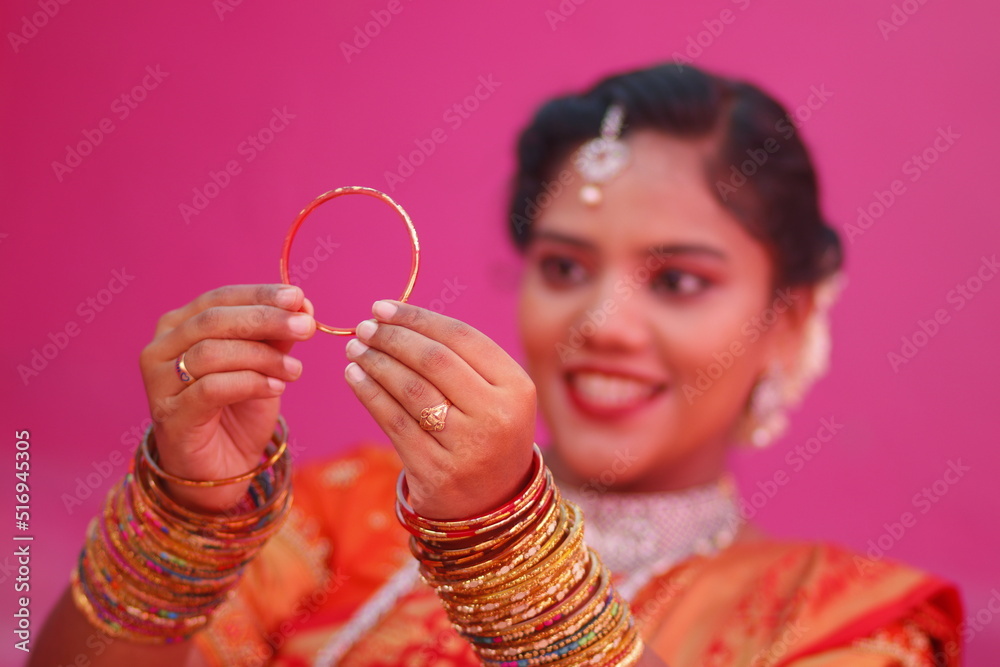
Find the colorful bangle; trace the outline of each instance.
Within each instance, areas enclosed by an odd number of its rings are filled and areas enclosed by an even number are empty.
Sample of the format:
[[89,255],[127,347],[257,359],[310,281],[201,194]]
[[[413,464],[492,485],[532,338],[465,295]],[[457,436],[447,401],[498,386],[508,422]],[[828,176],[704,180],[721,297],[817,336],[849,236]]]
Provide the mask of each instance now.
[[166,493],[148,459],[149,450],[138,449],[126,477],[109,491],[99,515],[90,522],[85,543],[71,576],[72,599],[91,624],[110,636],[142,643],[167,643],[184,640],[206,625],[217,608],[241,580],[244,569],[283,522],[291,503],[291,474],[287,446],[287,428],[281,420],[274,444],[281,454],[268,469],[258,471],[238,507],[242,511],[216,515],[199,513],[175,503]]
[[616,592],[609,573],[596,554],[583,543],[583,515],[578,507],[562,498],[536,447],[530,481],[516,497],[498,509],[480,516],[453,521],[433,520],[418,516],[408,504],[404,476],[398,481],[396,510],[399,521],[410,533],[410,552],[419,560],[422,578],[434,588],[454,627],[472,646],[485,665],[505,667],[584,665],[591,667],[636,664],[643,649],[629,609]]

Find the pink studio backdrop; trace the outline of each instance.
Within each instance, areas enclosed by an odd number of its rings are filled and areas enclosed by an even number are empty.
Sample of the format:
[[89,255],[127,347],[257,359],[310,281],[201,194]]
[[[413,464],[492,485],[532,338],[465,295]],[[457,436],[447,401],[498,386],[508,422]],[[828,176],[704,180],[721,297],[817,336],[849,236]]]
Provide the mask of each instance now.
[[[12,0],[2,5],[3,220],[0,237],[5,304],[3,362],[6,525],[0,525],[0,617],[6,619],[0,664],[20,664],[11,636],[18,600],[14,534],[30,535],[30,627],[35,633],[66,581],[88,522],[112,480],[119,477],[148,413],[136,360],[161,314],[220,284],[276,281],[281,239],[296,212],[318,194],[339,185],[364,184],[388,191],[410,211],[422,239],[424,265],[412,300],[467,320],[519,355],[514,318],[517,259],[506,244],[503,209],[515,133],[540,100],[609,72],[683,56],[704,67],[757,80],[795,110],[821,169],[825,211],[845,233],[849,282],[833,314],[833,368],[793,416],[791,432],[768,451],[736,456],[740,482],[760,524],[780,537],[827,539],[911,563],[959,582],[970,617],[968,664],[981,665],[1000,650],[1000,573],[997,569],[996,333],[1000,237],[992,195],[995,169],[995,5],[989,2],[728,0],[699,3],[630,3],[576,0],[463,4],[378,0],[344,3],[242,3],[238,0],[190,0],[163,4]],[[397,294],[408,262],[405,235],[391,212],[373,201],[331,203],[301,232],[294,257],[306,292],[333,324],[356,324],[373,298]],[[384,439],[343,382],[343,340],[320,335],[296,350],[306,369],[283,403],[301,461],[333,455],[359,439]],[[14,521],[14,433],[30,430],[30,526],[19,532]]]

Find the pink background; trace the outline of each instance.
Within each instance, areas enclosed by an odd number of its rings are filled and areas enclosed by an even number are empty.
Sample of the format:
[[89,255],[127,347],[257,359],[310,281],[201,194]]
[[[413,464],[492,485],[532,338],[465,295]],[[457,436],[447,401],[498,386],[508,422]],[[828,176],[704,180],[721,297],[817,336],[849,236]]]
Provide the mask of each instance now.
[[[123,474],[129,435],[148,415],[136,360],[161,314],[220,284],[276,281],[280,241],[298,209],[336,185],[362,184],[390,191],[414,218],[424,247],[424,266],[412,301],[469,321],[512,351],[518,351],[513,314],[517,262],[505,239],[504,204],[515,134],[539,101],[613,71],[670,59],[689,47],[695,64],[758,81],[793,109],[806,102],[814,86],[832,94],[803,124],[822,176],[825,211],[842,230],[898,178],[906,188],[873,224],[847,244],[848,286],[833,313],[833,368],[793,416],[791,432],[768,451],[736,457],[741,484],[748,495],[781,470],[791,478],[757,513],[762,526],[780,536],[833,540],[863,551],[881,536],[890,556],[958,581],[970,616],[980,615],[968,651],[968,664],[981,665],[1000,650],[1000,621],[987,605],[1000,603],[997,530],[997,308],[1000,280],[990,280],[960,309],[953,291],[1000,249],[995,203],[996,7],[987,1],[906,3],[900,28],[883,36],[878,21],[891,21],[892,1],[815,2],[746,0],[693,3],[562,2],[558,2],[452,3],[391,2],[242,2],[102,3],[12,0],[0,7],[3,147],[1,251],[4,290],[4,450],[13,469],[14,430],[31,430],[31,612],[35,632],[67,579],[88,521],[113,478]],[[372,299],[399,291],[407,248],[399,223],[375,202],[332,203],[307,224],[296,247],[307,293],[334,324],[354,325]],[[362,438],[384,439],[344,385],[343,340],[320,336],[296,350],[306,365],[304,378],[288,391],[284,407],[302,460],[329,455]],[[886,358],[942,308],[949,320],[895,373]],[[392,190],[385,176],[440,127],[446,139]],[[180,209],[232,160],[239,171],[187,222]],[[11,548],[0,548],[0,616],[6,629],[15,608]],[[942,478],[952,460],[969,468],[924,514],[912,498]],[[825,417],[844,427],[799,469],[788,457],[818,431]],[[52,168],[103,121],[111,130],[68,174]],[[373,20],[372,12],[391,21],[347,60],[342,46]],[[474,93],[482,76],[497,85],[465,119],[445,112]],[[66,344],[36,377],[19,373],[52,338]],[[252,160],[244,142],[271,123],[279,130]],[[937,160],[915,180],[905,163],[926,149]],[[79,505],[65,506],[69,498],[89,474],[97,489]],[[0,662],[14,665],[22,659],[5,629]],[[885,535],[905,511],[917,518],[898,540]],[[934,156],[937,131],[949,128],[960,138]],[[132,276],[118,295],[105,291],[116,270]],[[145,79],[147,86],[132,109],[120,101]],[[0,486],[13,514],[12,469]],[[10,515],[0,537],[17,534]],[[50,19],[39,13],[46,2],[58,10]]]

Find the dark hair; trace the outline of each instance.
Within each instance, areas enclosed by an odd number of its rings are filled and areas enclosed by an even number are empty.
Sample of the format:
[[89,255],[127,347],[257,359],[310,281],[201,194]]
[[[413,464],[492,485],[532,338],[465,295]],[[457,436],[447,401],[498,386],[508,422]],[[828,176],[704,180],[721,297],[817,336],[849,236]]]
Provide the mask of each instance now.
[[667,64],[607,77],[585,93],[561,96],[544,104],[521,134],[518,143],[518,163],[510,204],[510,230],[517,248],[523,250],[531,241],[532,223],[553,187],[556,171],[582,142],[598,136],[600,124],[610,104],[617,102],[625,108],[623,136],[638,129],[652,129],[682,138],[707,139],[710,150],[705,163],[707,180],[720,202],[738,218],[752,235],[768,246],[775,263],[777,285],[815,284],[839,269],[844,259],[840,237],[820,213],[816,172],[793,118],[782,105],[751,83],[716,76],[690,66]]

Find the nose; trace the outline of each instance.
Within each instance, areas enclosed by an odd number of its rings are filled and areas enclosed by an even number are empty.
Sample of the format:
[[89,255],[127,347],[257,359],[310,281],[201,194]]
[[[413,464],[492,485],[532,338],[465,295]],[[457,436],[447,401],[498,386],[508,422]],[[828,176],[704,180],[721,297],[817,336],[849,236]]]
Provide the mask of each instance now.
[[606,353],[628,353],[644,349],[652,343],[652,334],[649,316],[649,305],[642,285],[628,274],[610,274],[600,281],[577,319],[576,327],[584,339],[584,347],[592,351]]

